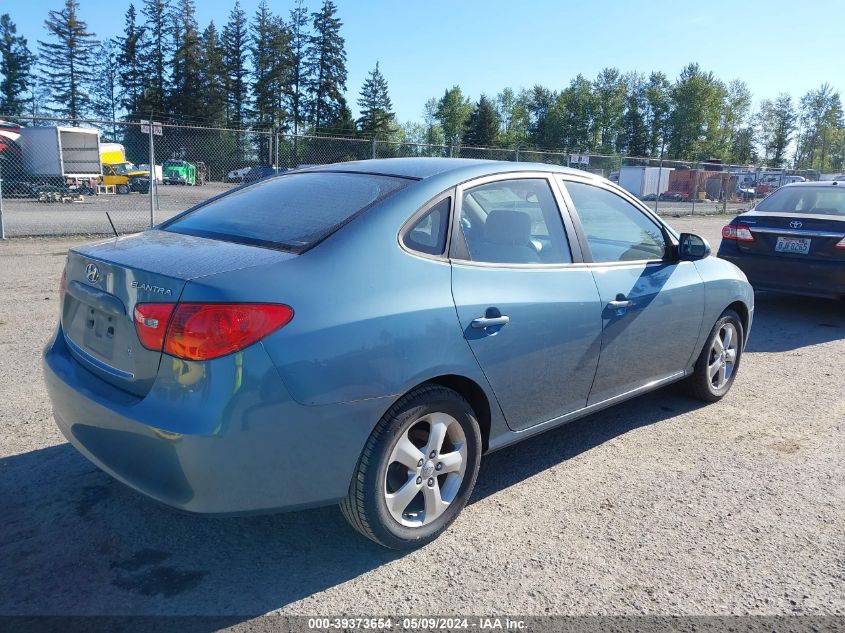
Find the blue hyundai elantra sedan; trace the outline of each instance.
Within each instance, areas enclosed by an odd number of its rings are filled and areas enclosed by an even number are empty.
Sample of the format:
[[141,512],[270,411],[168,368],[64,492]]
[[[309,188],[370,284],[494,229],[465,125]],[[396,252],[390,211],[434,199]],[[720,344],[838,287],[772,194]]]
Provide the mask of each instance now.
[[44,351],[44,373],[58,427],[75,447],[102,470],[153,499],[185,511],[211,514],[252,513],[339,503],[350,523],[362,534],[389,548],[407,548],[426,544],[447,528],[466,504],[476,481],[481,455],[675,381],[683,381],[691,394],[708,402],[723,398],[735,379],[753,316],[753,293],[743,274],[733,265],[710,255],[709,245],[697,235],[677,233],[621,188],[591,174],[549,165],[454,159],[391,159],[335,164],[291,172],[229,191],[142,233],[71,249],[63,276],[60,326]]

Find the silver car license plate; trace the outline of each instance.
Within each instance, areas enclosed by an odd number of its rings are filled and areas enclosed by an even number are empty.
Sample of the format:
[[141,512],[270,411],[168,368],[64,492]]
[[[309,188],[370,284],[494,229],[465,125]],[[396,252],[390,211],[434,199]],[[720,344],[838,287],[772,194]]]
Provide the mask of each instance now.
[[800,254],[808,254],[810,249],[811,239],[807,238],[778,237],[775,247],[775,252],[780,252]]

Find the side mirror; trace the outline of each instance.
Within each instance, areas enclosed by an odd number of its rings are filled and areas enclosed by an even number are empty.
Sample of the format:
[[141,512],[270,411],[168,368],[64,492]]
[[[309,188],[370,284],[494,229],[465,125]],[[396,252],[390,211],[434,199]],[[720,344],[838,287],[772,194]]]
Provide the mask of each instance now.
[[694,261],[708,257],[711,253],[711,248],[707,240],[695,234],[689,233],[681,233],[679,240],[679,244],[677,248],[678,258],[683,261]]

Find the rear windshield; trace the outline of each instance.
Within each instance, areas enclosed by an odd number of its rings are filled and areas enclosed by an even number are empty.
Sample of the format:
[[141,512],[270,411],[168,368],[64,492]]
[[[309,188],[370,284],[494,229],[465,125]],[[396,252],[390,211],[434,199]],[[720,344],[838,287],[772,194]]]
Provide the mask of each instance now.
[[331,233],[358,213],[370,207],[409,184],[410,180],[376,175],[320,172],[294,174],[268,179],[235,191],[177,218],[163,227],[165,230],[196,236],[297,251],[303,250]]
[[798,186],[794,187],[785,187],[774,192],[763,200],[756,206],[755,210],[765,212],[781,212],[814,214],[845,215],[845,187],[831,186]]

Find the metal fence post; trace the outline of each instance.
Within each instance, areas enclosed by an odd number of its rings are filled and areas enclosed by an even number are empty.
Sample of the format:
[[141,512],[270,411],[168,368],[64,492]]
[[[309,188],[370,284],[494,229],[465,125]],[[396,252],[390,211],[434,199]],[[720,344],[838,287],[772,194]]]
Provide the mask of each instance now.
[[279,132],[277,127],[274,132],[274,136],[275,144],[274,142],[275,154],[274,168],[277,172],[279,169],[279,143],[280,137]]
[[2,175],[2,163],[0,163],[0,239],[4,240],[6,239],[5,230],[5,222],[3,210],[3,199],[2,182],[3,184]]
[[515,162],[519,162],[520,159],[519,154],[519,147],[518,144],[515,148]]
[[691,194],[692,200],[691,215],[695,215],[695,207],[697,195],[698,183],[698,173],[697,168],[694,168],[694,180],[691,189],[692,189]]
[[371,159],[375,159],[377,155],[377,141],[376,137],[373,137],[372,142],[372,154]]
[[453,147],[454,147],[451,143],[449,146],[449,153],[448,155],[450,158],[453,157]]
[[155,191],[157,184],[155,165],[153,126],[152,115],[149,122],[149,154],[150,176],[149,196],[150,208],[150,227],[154,226],[155,208]]

